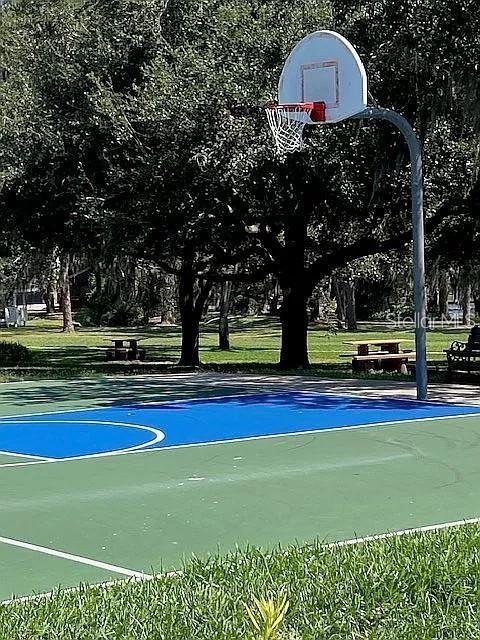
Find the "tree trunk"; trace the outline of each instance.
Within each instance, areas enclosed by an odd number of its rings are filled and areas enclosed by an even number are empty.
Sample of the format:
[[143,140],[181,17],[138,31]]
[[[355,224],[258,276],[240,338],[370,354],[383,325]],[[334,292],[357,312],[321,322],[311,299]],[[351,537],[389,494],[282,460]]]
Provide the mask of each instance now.
[[475,313],[476,317],[479,317],[480,315],[480,297],[475,297],[474,300]]
[[347,330],[355,333],[358,329],[356,314],[355,284],[354,280],[351,278],[343,282],[345,295],[345,310],[346,318]]
[[204,282],[199,282],[197,295],[195,295],[195,279],[193,249],[189,248],[184,249],[184,254],[179,281],[179,301],[182,329],[182,333],[181,356],[179,361],[179,365],[196,367],[200,365],[199,350],[199,340],[200,324],[206,302],[210,293],[212,286],[212,282],[208,281]]
[[448,275],[446,271],[442,271],[440,275],[439,284],[439,298],[438,296],[439,304],[439,312],[440,318],[445,319],[449,319],[448,301],[449,293],[449,284]]
[[161,324],[164,325],[171,325],[175,324],[175,315],[174,310],[172,307],[168,307],[163,310],[161,318]]
[[283,296],[283,302],[280,314],[282,329],[282,340],[280,358],[280,369],[296,369],[309,367],[308,342],[308,315],[307,306],[311,291],[308,285],[308,275],[305,268],[305,249],[307,230],[305,219],[300,216],[296,216],[289,221],[285,236],[285,259],[279,281]]
[[311,323],[318,322],[320,318],[321,308],[320,299],[317,295],[311,299],[309,307],[309,319]]
[[179,362],[179,365],[197,367],[200,365],[199,350],[199,333],[200,321],[192,307],[188,305],[183,310],[181,313],[182,321],[182,332],[181,355]]
[[260,310],[261,315],[267,315],[269,311],[270,304],[271,290],[271,283],[269,278],[263,284],[263,291],[261,307],[261,312]]
[[48,283],[43,294],[43,298],[46,308],[46,315],[50,314],[55,313],[55,306],[54,291],[52,283]]
[[428,314],[434,317],[441,315],[440,308],[440,293],[439,288],[435,285],[431,285],[428,289],[427,306]]
[[102,273],[100,269],[96,269],[94,276],[95,284],[95,294],[94,294],[98,305],[98,301],[100,301],[102,297],[103,289],[103,280]]
[[336,315],[338,322],[339,328],[345,328],[346,314],[346,302],[344,296],[344,291],[339,278],[334,274],[332,277],[332,292],[336,302]]
[[461,299],[461,304],[463,313],[462,314],[462,322],[464,326],[469,326],[471,322],[470,306],[471,300],[471,286],[469,285],[463,289]]
[[228,318],[230,306],[232,287],[232,282],[223,282],[221,286],[219,310],[220,314],[219,321],[219,349],[226,351],[230,350],[229,331],[229,318]]
[[61,306],[63,317],[63,332],[69,333],[73,333],[75,330],[73,319],[71,303],[70,280],[70,259],[67,255],[62,262],[61,269]]
[[332,284],[333,294],[337,303],[336,314],[339,326],[345,328],[349,331],[354,332],[358,331],[356,312],[355,282],[353,278],[341,278],[337,276],[332,276]]
[[279,316],[279,307],[280,289],[279,284],[277,278],[273,277],[271,285],[272,289],[272,294],[268,314],[271,316]]
[[283,289],[283,304],[280,313],[282,329],[282,340],[280,360],[280,369],[302,369],[310,367],[308,351],[308,316],[307,307],[308,297],[302,289],[300,285]]
[[181,320],[182,335],[180,365],[187,366],[199,366],[200,362],[199,357],[199,319],[195,316],[194,285],[193,252],[185,250],[179,280],[179,304]]
[[175,324],[177,316],[176,309],[177,311],[175,299],[178,298],[178,284],[175,276],[169,274],[165,274],[163,283],[161,299],[159,305],[159,309],[161,317],[161,321],[162,325],[171,325]]

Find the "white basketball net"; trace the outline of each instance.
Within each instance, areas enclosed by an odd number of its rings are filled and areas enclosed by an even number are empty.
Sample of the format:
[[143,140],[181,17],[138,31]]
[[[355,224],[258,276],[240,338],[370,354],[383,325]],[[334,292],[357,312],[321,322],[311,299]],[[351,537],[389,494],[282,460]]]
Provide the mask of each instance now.
[[304,149],[303,131],[306,124],[311,122],[310,116],[314,107],[307,107],[304,105],[270,105],[266,107],[267,118],[275,141],[278,154],[282,156],[296,151],[300,151]]

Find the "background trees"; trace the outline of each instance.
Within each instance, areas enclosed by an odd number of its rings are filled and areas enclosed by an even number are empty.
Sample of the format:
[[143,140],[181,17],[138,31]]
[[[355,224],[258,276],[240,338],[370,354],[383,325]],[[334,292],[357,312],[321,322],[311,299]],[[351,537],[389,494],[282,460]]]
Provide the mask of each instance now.
[[[355,327],[354,293],[357,286],[365,293],[382,271],[383,282],[403,272],[410,235],[407,154],[400,136],[387,125],[354,122],[308,131],[308,150],[280,162],[274,155],[261,104],[275,96],[278,76],[288,52],[303,35],[318,28],[336,28],[352,40],[366,63],[372,96],[383,106],[395,108],[411,119],[423,141],[426,157],[427,221],[430,255],[436,258],[430,281],[430,308],[444,310],[447,273],[461,273],[462,296],[476,295],[478,270],[473,259],[478,248],[479,176],[478,172],[479,86],[475,65],[480,51],[478,17],[467,1],[402,3],[335,0],[324,3],[241,0],[104,0],[54,0],[47,5],[29,0],[15,0],[0,15],[0,66],[9,70],[8,81],[0,85],[0,165],[1,247],[3,256],[41,255],[43,267],[62,289],[65,330],[73,329],[68,299],[73,264],[92,272],[92,321],[121,318],[149,315],[163,305],[170,320],[177,312],[182,323],[182,364],[198,364],[199,324],[212,291],[221,291],[222,322],[225,347],[225,293],[234,282],[237,297],[255,288],[276,307],[281,299],[282,340],[280,362],[284,368],[308,366],[308,321],[319,295],[332,279],[342,322]],[[178,294],[178,312],[167,298],[165,291]]]

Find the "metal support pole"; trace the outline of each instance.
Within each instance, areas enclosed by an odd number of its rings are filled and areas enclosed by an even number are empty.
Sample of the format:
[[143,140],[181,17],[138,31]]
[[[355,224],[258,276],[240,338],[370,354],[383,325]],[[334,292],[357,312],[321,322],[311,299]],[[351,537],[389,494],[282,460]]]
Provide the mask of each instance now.
[[359,119],[377,119],[385,120],[395,125],[403,135],[408,145],[411,163],[412,220],[413,232],[413,270],[415,314],[416,369],[417,399],[422,400],[427,400],[428,384],[426,345],[427,313],[426,308],[425,269],[423,195],[423,182],[422,153],[419,141],[409,122],[402,116],[394,111],[387,109],[371,107],[353,117]]

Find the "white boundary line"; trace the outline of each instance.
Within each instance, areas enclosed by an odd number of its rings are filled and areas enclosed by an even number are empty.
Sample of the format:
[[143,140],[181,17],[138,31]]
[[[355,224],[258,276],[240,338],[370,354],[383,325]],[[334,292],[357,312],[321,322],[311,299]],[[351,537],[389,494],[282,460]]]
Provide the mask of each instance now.
[[380,427],[385,426],[391,426],[423,422],[441,421],[461,418],[478,417],[480,413],[441,416],[374,423],[370,423],[340,427],[331,427],[324,429],[312,429],[301,431],[251,436],[205,442],[174,445],[147,449],[143,447],[152,445],[141,445],[137,448],[127,450],[123,450],[65,458],[13,463],[9,464],[0,464],[0,468],[14,468],[37,465],[65,463],[102,457],[109,457],[145,453],[155,453],[181,449],[211,446],[234,443],[248,442],[262,440],[328,433]]
[[35,461],[52,461],[56,459],[45,456],[29,455],[27,454],[15,453],[7,451],[0,450],[0,456],[14,457],[31,459]]
[[[83,589],[87,590],[92,589],[104,589],[121,584],[128,584],[130,581],[139,582],[155,579],[156,575],[151,577],[139,578],[133,577],[129,579],[120,579],[90,584],[86,583],[76,587],[71,587],[63,589],[60,586],[58,589],[47,592],[38,593],[30,596],[14,597],[6,600],[0,601],[0,605],[10,605],[31,602],[39,601],[52,598],[58,595],[73,593],[78,593]],[[163,574],[158,577],[170,577],[169,574]],[[171,575],[172,578],[177,577],[176,575]],[[177,572],[171,572],[174,574]]]
[[[480,523],[480,516],[475,518],[453,521],[431,525],[405,529],[373,535],[322,544],[322,548],[333,549],[340,548],[405,536],[432,532],[450,529]],[[82,584],[81,586],[64,589],[59,589],[47,592],[0,601],[0,604],[7,605],[48,599],[62,594],[71,593],[76,593],[83,589],[99,589],[106,588],[120,584],[125,583],[125,580],[119,579],[120,580],[109,581],[92,584]],[[183,576],[183,571],[180,570],[156,575],[146,574],[141,574],[131,577],[132,580],[141,581],[160,579],[179,578]],[[304,544],[308,546],[308,541]]]
[[86,565],[101,569],[107,571],[124,575],[131,578],[144,579],[150,579],[154,576],[152,575],[111,564],[99,561],[86,557],[72,554],[47,547],[42,546],[11,538],[0,536],[0,544],[3,544],[32,551]]
[[159,579],[173,579],[182,577],[184,572],[180,570],[165,573],[149,575],[145,574],[141,577],[133,577],[126,579],[121,578],[114,580],[91,584],[87,583],[83,583],[79,586],[62,589],[61,587],[51,591],[36,594],[29,596],[15,597],[6,600],[0,601],[0,605],[9,605],[46,599],[49,599],[56,596],[71,593],[77,593],[82,590],[99,589],[104,589],[119,585],[124,585],[132,582],[141,582]]
[[413,528],[411,528],[367,536],[329,543],[325,546],[328,548],[338,548],[375,541],[383,540],[398,537],[421,533],[426,533],[443,530],[468,525],[476,524],[480,523],[480,517],[473,518],[430,525]]

